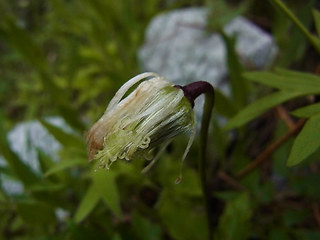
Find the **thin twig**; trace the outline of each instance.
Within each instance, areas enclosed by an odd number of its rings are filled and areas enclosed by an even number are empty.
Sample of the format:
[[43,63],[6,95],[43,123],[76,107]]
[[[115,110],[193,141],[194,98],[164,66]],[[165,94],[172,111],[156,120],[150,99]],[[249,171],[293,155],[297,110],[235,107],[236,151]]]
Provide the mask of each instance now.
[[290,130],[294,129],[295,125],[294,121],[293,120],[288,113],[286,109],[282,106],[278,106],[276,109],[276,111],[278,115],[286,124],[289,128]]
[[242,185],[235,179],[226,173],[222,171],[219,171],[218,173],[218,177],[227,183],[235,189],[241,191],[245,190],[245,187]]
[[286,134],[281,137],[276,141],[267,147],[257,158],[246,167],[237,173],[236,178],[241,178],[246,175],[252,171],[260,165],[266,160],[267,160],[270,155],[271,154],[280,146],[292,136],[298,132],[303,126],[306,120],[305,119],[301,119],[295,124],[294,128],[289,130]]

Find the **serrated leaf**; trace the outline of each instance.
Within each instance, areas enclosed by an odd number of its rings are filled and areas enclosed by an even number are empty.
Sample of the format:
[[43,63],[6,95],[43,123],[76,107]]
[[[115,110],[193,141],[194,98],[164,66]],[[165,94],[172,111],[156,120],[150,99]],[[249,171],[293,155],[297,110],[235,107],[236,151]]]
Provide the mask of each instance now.
[[44,175],[46,177],[47,177],[60,171],[73,167],[81,165],[88,164],[82,159],[69,159],[71,160],[67,160],[61,161],[52,166]]
[[320,113],[320,103],[316,103],[308,106],[297,109],[291,112],[292,115],[303,118],[308,118],[312,116],[316,115]]
[[319,114],[312,117],[308,120],[295,140],[288,159],[287,164],[289,167],[294,166],[298,164],[302,161],[304,160],[314,152],[320,147],[320,114]]
[[64,132],[64,131],[57,127],[43,120],[39,120],[43,126],[47,129],[50,134],[52,134],[55,139],[60,142],[63,146],[68,147],[83,149],[85,149],[85,145],[83,140],[79,137],[69,133]]
[[118,189],[116,182],[116,173],[112,171],[108,171],[104,169],[100,169],[95,172],[92,173],[94,184],[102,199],[108,207],[115,215],[116,216],[120,218],[122,214],[121,211],[120,203],[120,199]]
[[316,79],[308,77],[311,74],[306,74],[302,77],[303,76],[296,76],[293,74],[290,76],[282,75],[274,73],[268,72],[250,72],[243,75],[250,80],[256,82],[272,87],[277,88],[281,90],[290,90],[303,93],[307,95],[308,94],[315,94],[320,92],[320,77],[316,77]]
[[97,204],[100,198],[99,190],[98,192],[96,188],[93,183],[87,191],[82,200],[76,211],[74,218],[75,222],[78,223],[80,222],[88,216],[92,211]]
[[225,125],[223,129],[226,130],[241,126],[250,121],[271,108],[283,102],[287,101],[296,97],[303,96],[304,94],[299,92],[279,91],[278,91],[260,99],[254,102],[250,105],[243,109],[239,112]]

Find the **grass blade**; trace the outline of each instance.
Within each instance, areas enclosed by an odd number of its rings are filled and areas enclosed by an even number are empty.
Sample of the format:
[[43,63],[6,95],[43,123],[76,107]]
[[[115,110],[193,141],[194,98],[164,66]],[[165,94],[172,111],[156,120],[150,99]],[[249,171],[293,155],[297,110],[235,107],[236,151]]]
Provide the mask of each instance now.
[[303,118],[307,118],[311,117],[320,113],[320,103],[316,103],[308,106],[297,109],[290,113],[292,114],[292,115]]
[[320,77],[313,78],[309,77],[310,74],[295,76],[293,72],[290,76],[282,75],[274,73],[266,72],[250,72],[243,75],[247,78],[252,81],[260,83],[272,87],[277,88],[281,90],[289,90],[299,92],[306,94],[315,94],[320,92]]
[[79,137],[69,133],[64,132],[64,131],[57,127],[51,124],[50,124],[44,120],[39,120],[43,126],[47,129],[49,133],[53,135],[56,140],[60,142],[63,146],[68,147],[83,149],[87,149],[85,147],[84,141]]
[[312,117],[308,120],[299,134],[296,138],[295,140],[288,159],[287,164],[287,165],[291,167],[296,165],[305,159],[318,149],[320,146],[320,114],[319,114]]
[[240,62],[235,48],[236,38],[227,36],[224,32],[221,32],[227,51],[227,64],[229,72],[233,99],[236,104],[237,105],[241,108],[247,104],[247,95],[248,97],[247,84],[246,80],[242,75],[244,70],[243,67]]
[[233,128],[242,126],[243,125],[273,107],[276,106],[281,103],[289,100],[296,97],[303,96],[304,94],[299,92],[279,91],[277,92],[269,95],[254,102],[239,112],[224,126],[224,130],[229,130]]
[[311,34],[308,30],[301,22],[287,7],[281,0],[273,0],[274,3],[280,8],[282,12],[286,14],[288,18],[290,18],[292,21],[301,31],[306,37],[309,41],[315,48],[318,52],[319,54],[320,52],[320,40],[316,37]]

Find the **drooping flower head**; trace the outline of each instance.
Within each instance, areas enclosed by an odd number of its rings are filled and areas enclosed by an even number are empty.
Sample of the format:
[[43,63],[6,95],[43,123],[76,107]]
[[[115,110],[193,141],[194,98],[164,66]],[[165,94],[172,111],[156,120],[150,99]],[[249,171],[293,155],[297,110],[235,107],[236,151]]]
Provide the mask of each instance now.
[[[99,166],[107,168],[118,159],[132,160],[138,157],[146,157],[158,146],[169,142],[176,136],[189,131],[191,132],[190,140],[183,158],[184,159],[192,142],[195,133],[194,122],[194,113],[190,101],[185,97],[182,89],[175,86],[164,78],[154,73],[143,73],[131,79],[121,87],[110,102],[103,116],[92,126],[87,135],[87,143],[90,162],[93,158],[99,161]],[[130,88],[144,79],[144,81],[124,99],[124,97]]]

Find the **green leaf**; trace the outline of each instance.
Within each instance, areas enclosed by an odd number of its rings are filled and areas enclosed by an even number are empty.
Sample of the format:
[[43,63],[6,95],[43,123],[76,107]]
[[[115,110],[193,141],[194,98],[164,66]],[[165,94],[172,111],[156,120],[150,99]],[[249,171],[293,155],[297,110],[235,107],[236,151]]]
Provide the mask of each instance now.
[[320,12],[315,9],[313,11],[313,15],[316,29],[319,37],[320,37]]
[[54,207],[44,203],[36,201],[25,202],[17,203],[17,211],[22,218],[25,222],[26,224],[39,225],[44,226],[55,222],[56,218],[55,216]]
[[44,183],[39,183],[41,184],[36,184],[29,188],[30,191],[33,192],[54,192],[62,190],[65,186],[64,184],[60,184]]
[[41,72],[47,72],[46,59],[43,52],[33,40],[26,31],[19,27],[13,20],[8,17],[5,17],[3,22],[3,28],[5,32],[4,37],[8,44],[9,44],[15,48],[28,62]]
[[320,53],[320,40],[311,34],[308,30],[303,24],[291,11],[281,0],[273,0],[273,1],[287,17],[291,19],[291,20],[300,30],[319,53]]
[[60,113],[69,124],[73,127],[82,131],[85,129],[83,123],[76,117],[77,115],[74,109],[69,106],[68,104],[66,92],[63,92],[61,88],[57,86],[53,80],[52,74],[49,69],[45,55],[41,48],[37,44],[30,36],[28,32],[23,29],[16,24],[15,21],[5,16],[5,21],[3,22],[3,26],[4,32],[3,36],[7,43],[14,47],[20,55],[36,69],[39,74],[42,84],[46,92],[50,94],[50,98],[58,105],[58,109]]
[[319,114],[312,117],[308,120],[295,140],[288,159],[287,164],[289,166],[294,166],[296,165],[305,159],[318,149],[320,146],[320,114]]
[[54,163],[52,159],[46,154],[41,150],[39,149],[37,149],[37,152],[40,166],[42,174],[43,173],[44,173],[48,171],[53,165],[54,167]]
[[52,166],[44,175],[46,177],[50,176],[51,175],[66,169],[77,166],[86,164],[88,163],[82,160],[84,159],[69,159],[71,160],[67,160],[61,161]]
[[236,8],[230,7],[228,3],[223,0],[217,0],[215,1],[208,1],[207,4],[210,9],[209,22],[208,20],[210,29],[216,30],[218,29],[219,30],[233,19],[238,16],[244,14],[250,7],[250,1],[240,1]]
[[310,74],[305,74],[297,76],[293,72],[290,76],[282,75],[274,73],[266,72],[251,72],[243,75],[250,80],[263,84],[282,90],[290,90],[303,93],[307,95],[308,94],[315,94],[320,92],[320,77],[315,77],[313,76],[309,78]]
[[137,235],[139,240],[156,240],[161,239],[161,230],[159,226],[155,225],[147,219],[143,217],[139,214],[136,212],[135,211],[132,215],[132,224],[133,228]]
[[82,132],[86,129],[85,128],[84,124],[80,121],[78,117],[78,113],[72,108],[66,105],[59,105],[58,108],[59,112],[64,119],[71,127],[80,131],[81,132]]
[[92,173],[94,184],[96,189],[99,193],[102,199],[108,207],[115,215],[116,217],[120,218],[122,214],[121,211],[120,203],[120,199],[118,189],[116,182],[116,173],[113,171],[108,171],[104,169],[100,169]]
[[285,240],[289,240],[291,239],[289,233],[285,229],[281,229],[275,228],[276,229],[271,229],[269,240],[280,240],[278,239]]
[[241,126],[273,107],[276,106],[281,103],[287,101],[296,97],[303,96],[304,94],[299,92],[279,91],[271,94],[258,100],[257,100],[250,105],[243,109],[239,112],[224,126],[224,130],[228,130],[237,127]]
[[320,81],[320,77],[317,75],[309,73],[297,71],[288,70],[283,68],[275,68],[275,73],[286,77],[299,78],[301,79],[308,78],[309,80]]
[[214,108],[217,112],[217,113],[221,114],[221,115],[229,118],[235,115],[236,113],[236,108],[233,102],[227,98],[224,94],[217,89],[215,89],[215,104]]
[[307,118],[311,117],[320,113],[320,103],[316,103],[308,106],[297,109],[291,112],[292,115],[302,118]]
[[39,120],[44,127],[48,130],[48,132],[52,134],[56,140],[60,142],[63,146],[68,147],[83,149],[85,149],[85,145],[83,140],[79,137],[69,133],[64,132],[64,131],[57,127],[43,120]]
[[233,240],[244,240],[248,239],[250,232],[250,220],[252,213],[251,205],[248,193],[241,193],[234,199],[228,202],[222,215],[219,220],[219,223],[217,229],[215,239]]
[[76,223],[80,223],[83,220],[92,212],[94,208],[97,204],[100,198],[100,194],[98,190],[97,192],[96,186],[93,184],[92,184],[87,191],[82,200],[76,211],[74,218],[74,219]]
[[158,206],[158,212],[162,222],[168,231],[172,239],[179,240],[197,240],[208,239],[208,232],[207,228],[206,215],[204,210],[201,205],[196,205],[196,202],[190,201],[184,197],[177,194],[173,191],[169,191],[167,190],[162,193],[161,201]]
[[10,169],[17,178],[22,181],[23,185],[27,187],[32,185],[40,180],[36,174],[25,164],[22,161],[11,149],[8,143],[6,138],[7,134],[2,127],[3,126],[1,117],[0,119],[0,153],[4,158],[9,166]]
[[294,235],[295,239],[304,240],[316,240],[320,239],[320,231],[311,230],[299,229],[293,231],[293,237]]
[[227,51],[227,64],[229,72],[231,85],[232,97],[235,103],[235,105],[240,107],[241,108],[246,105],[247,101],[248,92],[247,87],[247,83],[246,79],[242,76],[242,74],[244,70],[239,60],[239,58],[236,52],[235,45],[236,41],[236,37],[231,37],[227,36],[222,30],[221,34],[223,38]]
[[122,240],[121,235],[119,233],[115,233],[112,238],[112,240]]

